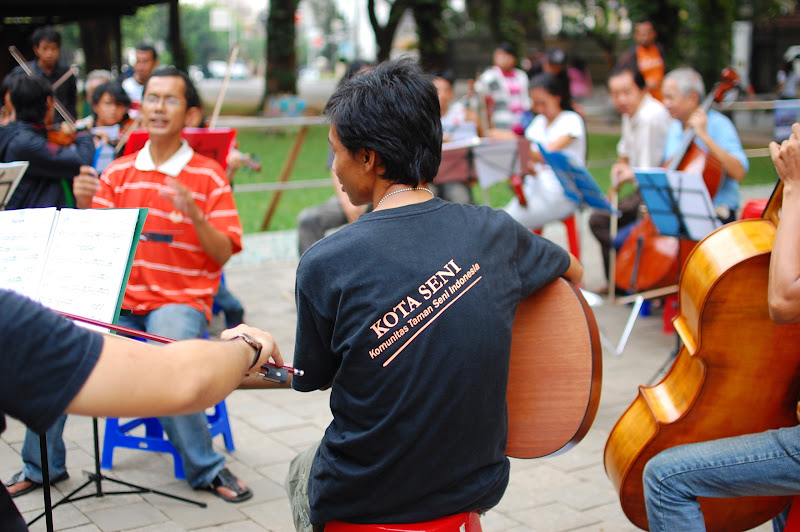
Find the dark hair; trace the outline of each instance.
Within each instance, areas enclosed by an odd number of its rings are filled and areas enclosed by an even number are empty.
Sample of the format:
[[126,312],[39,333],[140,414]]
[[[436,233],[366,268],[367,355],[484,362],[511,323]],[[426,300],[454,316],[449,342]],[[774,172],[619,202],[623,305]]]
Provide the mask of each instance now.
[[23,75],[21,76],[15,76],[11,83],[10,92],[10,98],[16,113],[16,119],[19,121],[39,124],[43,123],[48,109],[47,102],[47,98],[53,95],[51,85],[44,77],[37,75],[31,76]]
[[508,42],[503,42],[499,44],[498,44],[496,48],[516,57],[516,50],[514,46],[510,43]]
[[123,105],[127,108],[131,108],[131,101],[129,96],[118,81],[106,81],[95,88],[92,94],[92,105],[97,105],[100,101],[104,93],[108,93],[119,104]]
[[447,69],[445,70],[438,70],[433,72],[432,75],[435,78],[439,78],[444,80],[449,83],[452,87],[455,83],[455,77],[454,73],[452,69]]
[[42,41],[56,43],[60,48],[61,44],[61,34],[51,25],[37,27],[32,34],[31,39],[32,45],[37,48]]
[[359,59],[355,59],[349,63],[345,72],[341,79],[339,81],[339,85],[344,83],[362,71],[372,68],[375,65],[371,62],[366,60]]
[[382,177],[390,182],[413,186],[432,181],[437,173],[441,158],[442,132],[438,97],[431,76],[424,74],[419,66],[408,57],[382,63],[375,68],[354,77],[336,89],[326,104],[324,111],[343,145],[352,153],[362,148],[375,151],[380,155],[385,171]]
[[2,100],[4,97],[10,90],[15,78],[18,76],[26,76],[27,74],[23,72],[19,71],[13,71],[4,77],[2,83],[0,83],[0,104],[2,104]]
[[551,95],[561,97],[560,106],[562,110],[574,111],[573,105],[568,83],[565,83],[564,76],[558,76],[548,73],[542,73],[533,77],[529,83],[529,89],[542,88]]
[[633,79],[638,88],[643,90],[646,86],[645,80],[642,74],[636,65],[632,64],[620,64],[613,68],[608,77],[609,80],[626,72],[629,72],[633,77]]
[[156,77],[179,77],[183,79],[185,83],[185,91],[184,96],[187,102],[187,109],[194,107],[202,110],[202,106],[200,98],[195,86],[190,77],[183,71],[173,66],[163,66],[153,70],[150,77],[143,88],[143,94],[145,94],[150,80]]
[[567,61],[566,53],[560,48],[556,47],[548,50],[546,54],[546,59],[548,63],[556,65],[565,65]]
[[143,43],[141,43],[136,46],[136,51],[140,51],[149,52],[151,53],[154,60],[158,59],[158,55],[155,48],[151,45]]

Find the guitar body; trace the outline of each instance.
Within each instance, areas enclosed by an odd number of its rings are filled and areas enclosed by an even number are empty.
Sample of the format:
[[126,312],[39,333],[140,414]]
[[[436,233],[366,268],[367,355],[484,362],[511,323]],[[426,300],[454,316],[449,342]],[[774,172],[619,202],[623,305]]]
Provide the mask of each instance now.
[[[697,245],[687,259],[681,277],[679,294],[680,310],[674,324],[683,344],[672,367],[663,380],[654,386],[640,386],[638,395],[613,428],[606,443],[604,461],[607,474],[618,491],[623,511],[632,523],[643,529],[648,529],[642,482],[644,464],[661,451],[681,444],[705,441],[796,425],[795,408],[800,392],[800,324],[779,325],[770,320],[767,296],[769,260],[776,229],[775,219],[752,219],[730,223],[712,233]],[[739,498],[699,498],[708,531],[748,530],[770,519],[789,503],[790,497],[743,497]]]
[[[535,458],[564,452],[580,442],[593,423],[599,403],[602,377],[602,349],[594,314],[578,288],[562,278],[558,278],[519,304],[512,330],[512,343],[507,398],[509,427],[506,455],[518,458]],[[546,345],[555,346],[551,349],[542,349]]]

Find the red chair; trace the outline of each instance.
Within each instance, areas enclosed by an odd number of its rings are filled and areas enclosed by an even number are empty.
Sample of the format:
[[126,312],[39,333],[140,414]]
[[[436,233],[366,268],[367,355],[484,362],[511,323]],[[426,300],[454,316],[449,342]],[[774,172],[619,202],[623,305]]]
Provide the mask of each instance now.
[[457,514],[425,522],[400,524],[353,524],[341,522],[328,522],[325,526],[325,532],[482,532],[479,514],[475,512]]
[[768,202],[768,198],[758,198],[756,199],[751,199],[747,201],[742,209],[740,219],[757,218],[761,218]]
[[[577,230],[577,226],[575,214],[574,214],[560,222],[564,224],[568,239],[569,251],[580,261],[580,239]],[[541,228],[533,230],[535,233],[541,235],[542,229]]]

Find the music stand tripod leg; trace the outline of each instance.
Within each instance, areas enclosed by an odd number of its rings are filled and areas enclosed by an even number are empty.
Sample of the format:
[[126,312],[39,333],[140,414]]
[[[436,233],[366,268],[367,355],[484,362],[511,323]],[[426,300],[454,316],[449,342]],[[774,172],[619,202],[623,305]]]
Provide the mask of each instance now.
[[[46,438],[44,434],[40,435],[42,457],[43,485],[45,496],[45,511],[27,523],[29,527],[43,516],[46,516],[48,525],[47,532],[53,532],[52,515],[52,510],[63,503],[72,502],[92,497],[100,497],[112,495],[119,495],[151,493],[198,506],[202,508],[208,507],[205,502],[186,498],[108,477],[102,474],[100,468],[99,432],[97,418],[92,418],[93,428],[95,472],[88,474],[88,480],[66,495],[51,507],[49,484],[49,475],[46,450]],[[102,480],[132,488],[127,491],[103,491]],[[77,497],[73,496],[91,483],[95,483],[95,493]]]
[[635,300],[633,308],[630,314],[615,352],[616,356],[621,356],[631,333],[644,301],[644,296],[638,295]]

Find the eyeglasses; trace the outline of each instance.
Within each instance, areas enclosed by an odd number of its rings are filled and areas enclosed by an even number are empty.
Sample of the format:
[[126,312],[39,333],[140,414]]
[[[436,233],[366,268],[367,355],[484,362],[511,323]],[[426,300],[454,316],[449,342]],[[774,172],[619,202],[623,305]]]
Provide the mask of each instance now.
[[143,102],[149,105],[158,105],[163,101],[165,106],[170,107],[177,107],[181,106],[185,103],[184,99],[177,97],[167,96],[169,97],[162,97],[152,94],[144,95]]

